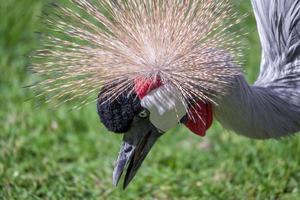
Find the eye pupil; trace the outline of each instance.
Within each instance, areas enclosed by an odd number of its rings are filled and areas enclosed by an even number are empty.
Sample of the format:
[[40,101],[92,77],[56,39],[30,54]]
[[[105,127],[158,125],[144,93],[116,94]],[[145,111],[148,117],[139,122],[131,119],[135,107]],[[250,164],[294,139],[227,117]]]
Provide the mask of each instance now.
[[139,113],[139,117],[144,118],[148,117],[149,115],[149,114],[147,110],[144,110]]

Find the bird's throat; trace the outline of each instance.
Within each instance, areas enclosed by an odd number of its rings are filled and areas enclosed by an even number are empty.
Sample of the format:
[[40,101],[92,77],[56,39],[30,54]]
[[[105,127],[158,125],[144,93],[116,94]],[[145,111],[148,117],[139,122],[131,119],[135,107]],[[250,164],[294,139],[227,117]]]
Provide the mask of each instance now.
[[199,101],[199,102],[189,109],[189,113],[188,118],[184,123],[186,126],[188,128],[194,133],[197,135],[202,136],[202,137],[205,136],[207,130],[211,127],[213,120],[213,111],[212,106],[210,103],[202,102],[204,101]]

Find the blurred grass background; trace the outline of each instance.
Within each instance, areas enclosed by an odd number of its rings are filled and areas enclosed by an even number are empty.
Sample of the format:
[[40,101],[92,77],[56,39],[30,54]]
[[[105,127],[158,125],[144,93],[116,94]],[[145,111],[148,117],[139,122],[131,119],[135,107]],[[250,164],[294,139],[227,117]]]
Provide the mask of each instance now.
[[[0,134],[0,199],[300,199],[300,137],[296,136],[282,141],[256,141],[241,137],[223,130],[217,122],[209,131],[206,138],[197,137],[182,128],[178,128],[167,134],[160,140],[146,160],[136,178],[126,191],[111,186],[111,176],[113,168],[113,162],[117,155],[121,137],[109,133],[100,125],[94,104],[77,111],[69,112],[68,104],[51,111],[46,105],[35,106],[35,100],[26,101],[33,96],[32,91],[23,87],[31,83],[32,76],[24,67],[30,63],[26,56],[39,44],[35,32],[41,29],[39,17],[50,1],[32,0],[0,0]],[[250,14],[241,25],[249,34],[244,38],[246,47],[245,54],[245,66],[249,82],[254,82],[259,69],[260,49],[255,24],[251,8],[250,1],[232,0],[240,12]]]

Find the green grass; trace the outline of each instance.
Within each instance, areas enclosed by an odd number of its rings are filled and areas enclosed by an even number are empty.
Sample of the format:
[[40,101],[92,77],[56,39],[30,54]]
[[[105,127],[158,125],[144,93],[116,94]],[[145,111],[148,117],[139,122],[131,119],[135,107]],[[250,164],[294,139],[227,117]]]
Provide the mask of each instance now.
[[[158,142],[129,188],[125,192],[120,188],[114,188],[111,184],[111,177],[113,166],[113,162],[117,155],[121,137],[109,133],[100,125],[96,112],[95,105],[90,105],[78,111],[69,112],[68,104],[53,111],[45,105],[36,106],[36,100],[26,100],[33,96],[32,91],[23,87],[31,82],[32,77],[23,67],[29,63],[25,55],[38,45],[34,31],[39,30],[39,17],[46,2],[38,0],[0,0],[0,135],[0,199],[289,199],[300,199],[300,137],[298,136],[279,141],[256,141],[247,139],[225,131],[216,122],[205,138],[197,137],[183,128],[179,128],[167,134]],[[245,38],[245,45],[249,47],[245,52],[245,64],[248,78],[251,82],[255,80],[259,67],[260,50],[254,21],[249,1],[240,1],[234,1],[241,13],[250,13],[241,26],[249,33]]]

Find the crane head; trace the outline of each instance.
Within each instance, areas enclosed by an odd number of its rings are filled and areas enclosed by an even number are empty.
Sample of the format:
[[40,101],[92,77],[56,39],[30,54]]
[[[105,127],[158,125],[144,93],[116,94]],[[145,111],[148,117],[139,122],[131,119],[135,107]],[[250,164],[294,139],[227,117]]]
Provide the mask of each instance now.
[[43,45],[34,53],[32,69],[43,79],[31,87],[38,92],[37,97],[41,97],[47,101],[74,104],[74,108],[79,108],[94,100],[94,92],[101,88],[97,103],[98,112],[101,120],[108,130],[116,133],[123,134],[124,139],[114,172],[113,181],[116,186],[126,166],[125,187],[131,181],[143,161],[158,138],[178,124],[183,124],[193,132],[202,137],[210,126],[212,121],[212,104],[217,105],[219,100],[232,88],[237,76],[241,75],[242,71],[239,65],[243,50],[238,29],[233,27],[241,22],[241,16],[236,13],[228,0],[210,1],[180,0],[167,0],[161,1],[145,0],[141,1],[131,0],[122,1],[102,0],[95,3],[89,0],[72,0],[69,5],[55,5],[55,11],[45,17],[45,24],[50,31],[42,37]]
[[104,87],[98,96],[97,109],[101,121],[109,131],[119,134],[123,134],[123,142],[118,156],[113,174],[113,184],[117,185],[125,169],[127,168],[124,183],[124,188],[126,188],[133,178],[153,146],[160,137],[178,124],[184,124],[193,132],[198,135],[203,136],[212,123],[212,104],[201,101],[195,105],[187,107],[178,90],[170,84],[165,84],[158,78],[152,79],[140,78],[135,80],[134,87],[125,90],[115,98],[111,99],[105,94],[109,87]]

